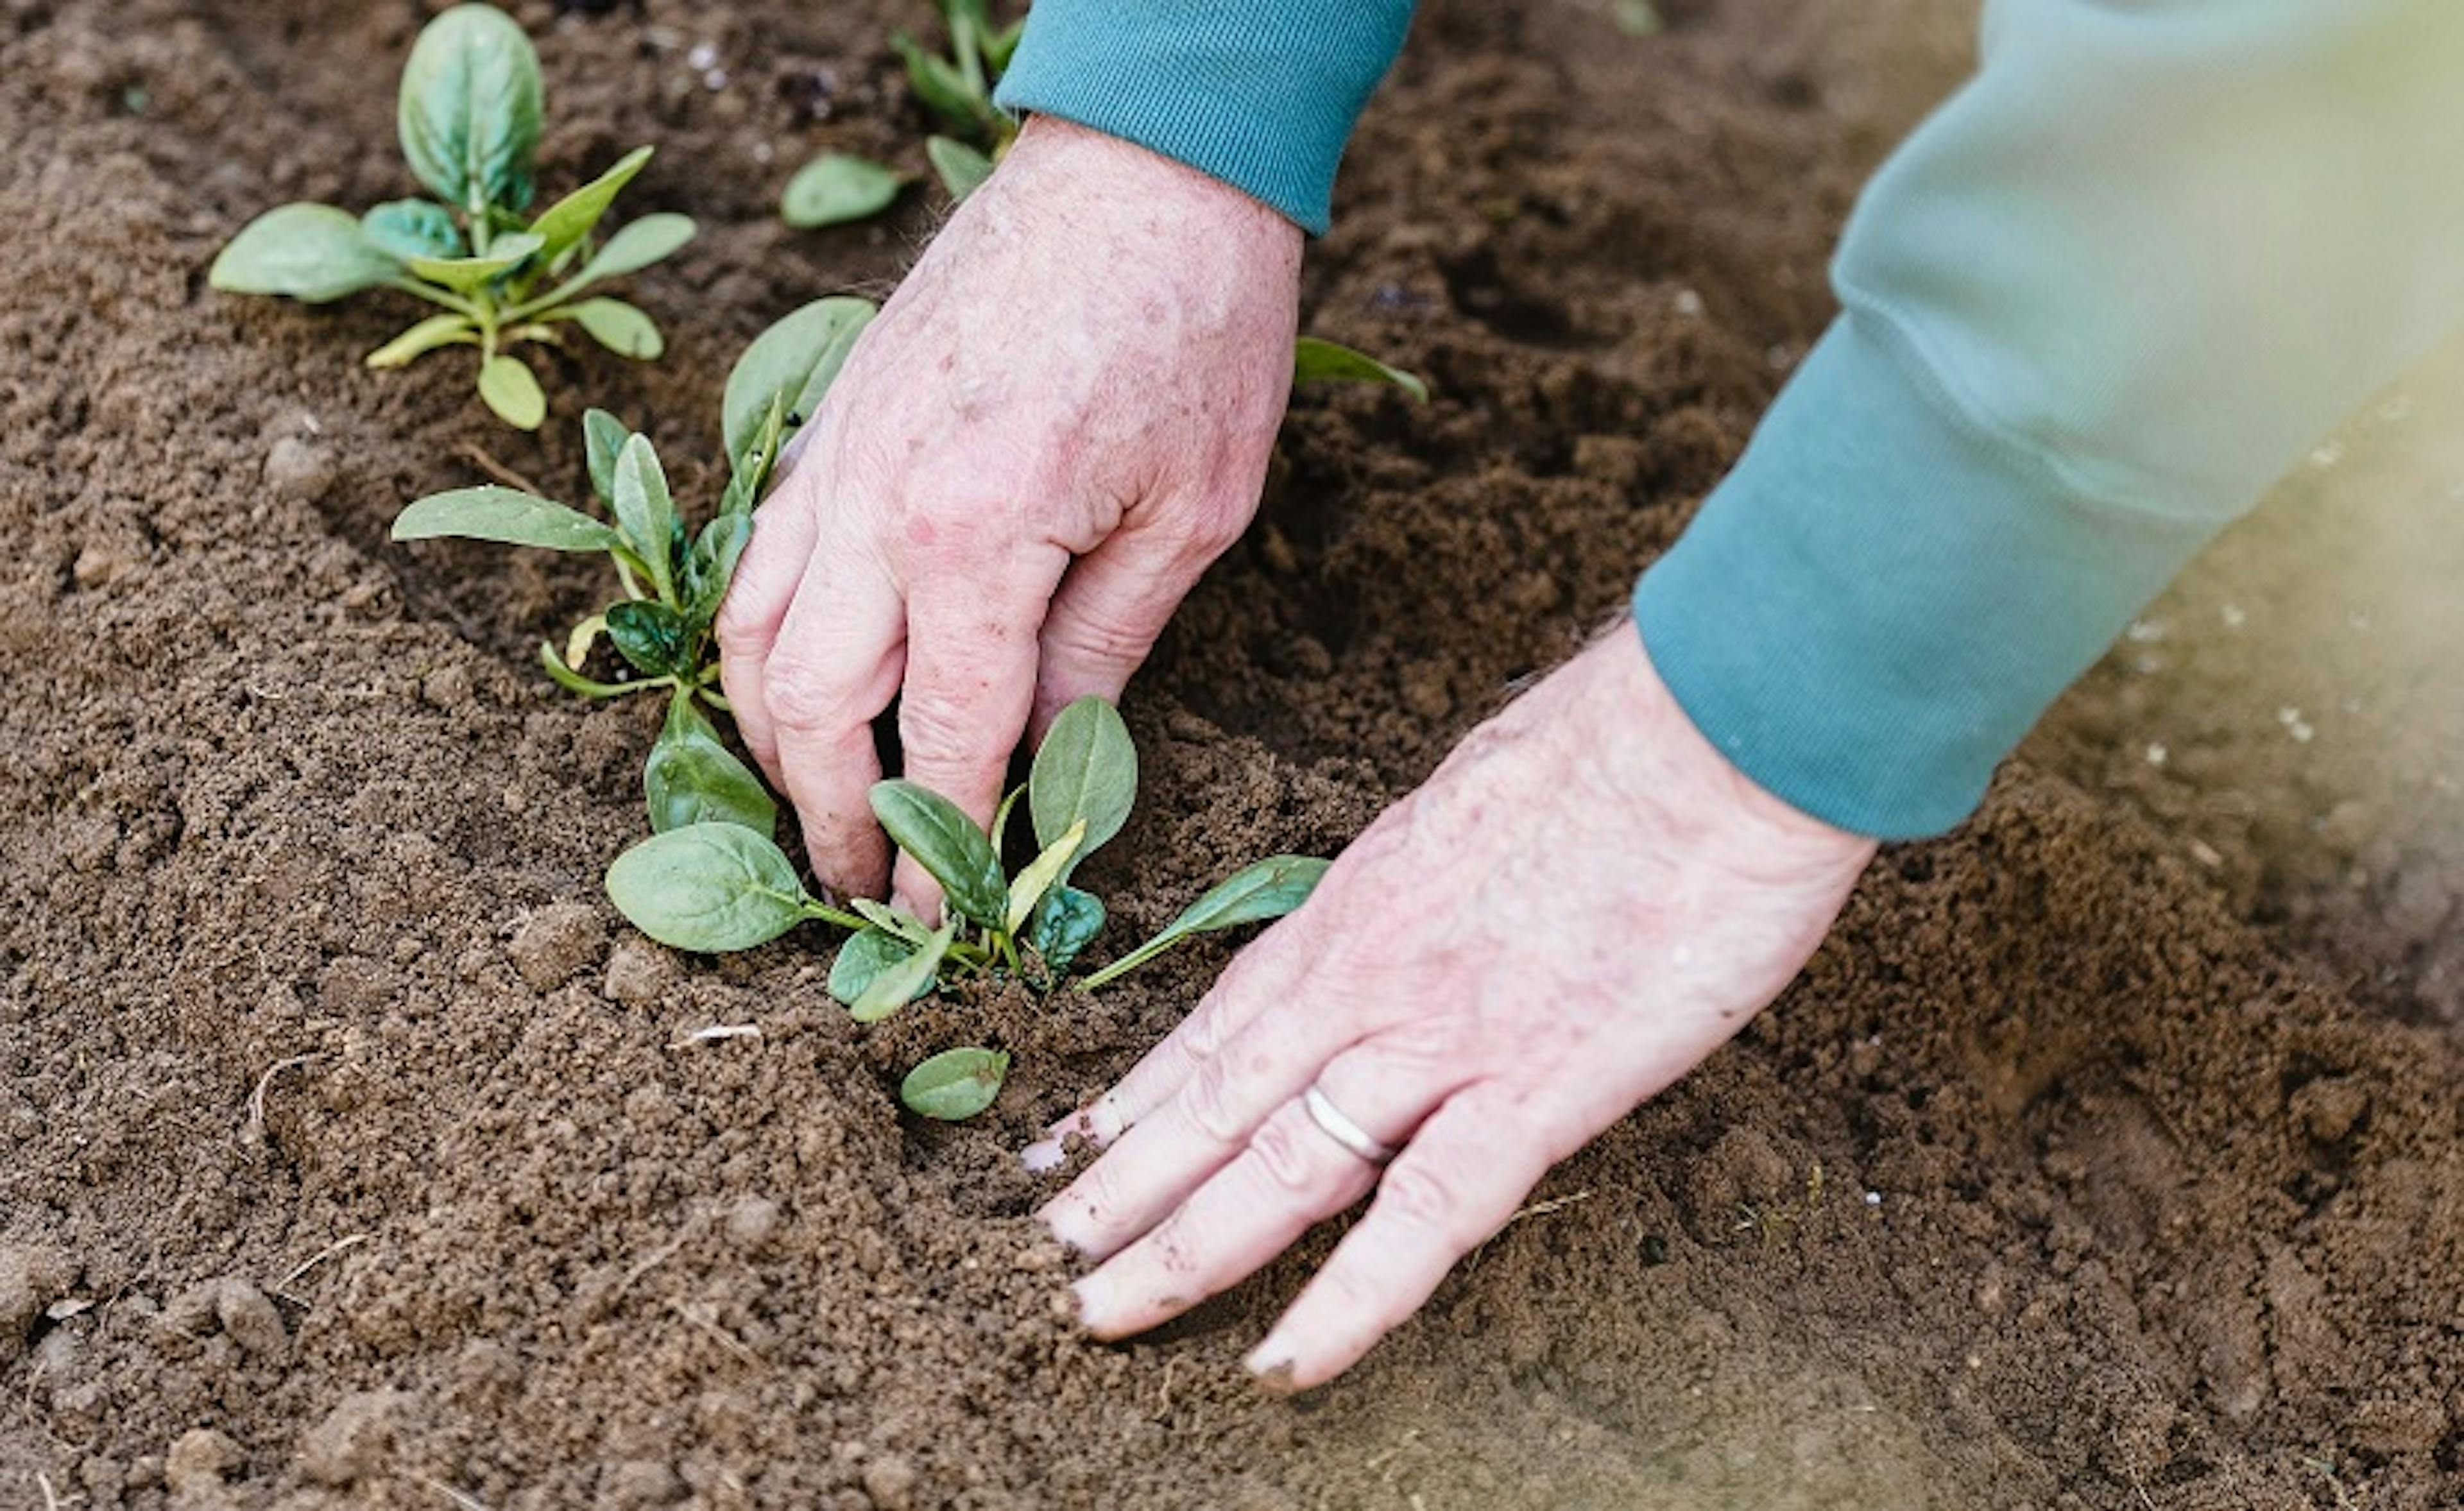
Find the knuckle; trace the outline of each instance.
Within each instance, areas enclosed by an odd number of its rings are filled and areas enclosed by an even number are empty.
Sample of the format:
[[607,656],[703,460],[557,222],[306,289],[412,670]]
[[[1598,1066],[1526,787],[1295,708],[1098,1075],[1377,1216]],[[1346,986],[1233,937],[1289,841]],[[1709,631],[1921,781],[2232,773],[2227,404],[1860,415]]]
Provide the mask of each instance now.
[[1246,533],[1251,511],[1239,501],[1217,498],[1203,501],[1192,511],[1181,531],[1185,552],[1201,565],[1227,551]]
[[1133,665],[1142,660],[1154,641],[1155,631],[1132,614],[1102,604],[1071,603],[1056,614],[1046,633],[1054,649],[1103,664]]
[[850,710],[821,669],[800,653],[781,649],[771,661],[763,690],[763,707],[773,726],[789,734],[812,734],[834,731],[848,722]]
[[983,721],[971,715],[959,699],[943,696],[912,696],[901,705],[898,723],[901,745],[910,764],[942,767],[962,763],[979,755],[983,744]]
[[1237,1147],[1249,1131],[1239,1112],[1226,1062],[1218,1058],[1205,1062],[1186,1084],[1181,1094],[1182,1114],[1193,1130],[1201,1138],[1217,1146]]
[[1217,993],[1206,997],[1186,1021],[1179,1036],[1183,1049],[1194,1067],[1202,1067],[1219,1055],[1227,1039],[1227,1015],[1220,1004],[1221,993],[1229,982],[1228,977],[1226,983],[1218,986]]
[[1375,1205],[1399,1224],[1451,1244],[1457,1241],[1463,1223],[1462,1202],[1453,1183],[1423,1161],[1408,1161],[1390,1166],[1380,1183]]
[[1320,1163],[1307,1134],[1290,1116],[1280,1115],[1262,1125],[1250,1140],[1249,1148],[1254,1169],[1271,1190],[1288,1197],[1305,1197],[1313,1193],[1319,1183]]

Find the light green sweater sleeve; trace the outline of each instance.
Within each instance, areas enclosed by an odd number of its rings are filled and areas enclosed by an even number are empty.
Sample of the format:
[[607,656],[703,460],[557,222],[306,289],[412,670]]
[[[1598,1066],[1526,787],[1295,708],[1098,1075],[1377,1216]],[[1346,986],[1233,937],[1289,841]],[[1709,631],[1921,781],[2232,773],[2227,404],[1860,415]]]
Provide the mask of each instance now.
[[2173,574],[2331,426],[2464,322],[2464,6],[2446,0],[1998,0],[1986,11],[1982,70],[1889,161],[1860,200],[1834,269],[1843,314],[1766,418],[1744,459],[1635,595],[1644,645],[1690,717],[1756,781],[1812,814],[1884,838],[1935,833],[1972,809],[1998,760]]

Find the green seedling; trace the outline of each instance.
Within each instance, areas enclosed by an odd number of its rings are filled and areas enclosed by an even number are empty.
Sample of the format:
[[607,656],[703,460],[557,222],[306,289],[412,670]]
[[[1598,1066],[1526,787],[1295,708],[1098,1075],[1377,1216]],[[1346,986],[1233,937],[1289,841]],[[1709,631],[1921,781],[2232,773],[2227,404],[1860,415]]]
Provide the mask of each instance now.
[[[562,646],[543,641],[539,659],[553,681],[594,701],[664,689],[671,699],[663,730],[645,765],[644,785],[654,833],[734,823],[769,835],[777,807],[756,775],[729,751],[700,705],[726,712],[712,653],[712,627],[751,529],[752,511],[775,478],[781,450],[801,422],[811,416],[875,308],[864,299],[833,297],[809,304],[768,328],[744,351],[725,383],[721,433],[731,476],[713,516],[696,531],[689,530],[651,442],[605,411],[590,410],[583,421],[590,489],[606,511],[605,519],[513,488],[483,485],[423,497],[401,512],[390,532],[396,541],[454,537],[606,556],[613,563],[622,598],[573,627]],[[599,681],[583,674],[584,663],[603,635],[630,673],[624,681]]]
[[[943,797],[908,780],[887,780],[871,789],[872,808],[894,843],[943,887],[947,919],[937,927],[870,899],[853,899],[845,911],[807,893],[782,851],[755,830],[724,822],[696,822],[655,835],[622,854],[607,873],[609,898],[634,926],[662,944],[700,953],[728,953],[767,943],[804,922],[819,921],[853,931],[833,960],[826,987],[859,1023],[880,1021],[951,978],[1005,974],[1047,993],[1065,983],[1107,919],[1100,899],[1069,884],[1077,865],[1124,827],[1134,802],[1138,761],[1126,726],[1110,704],[1089,696],[1063,711],[1038,751],[1028,782],[1003,799],[989,832]],[[1101,987],[1194,935],[1280,917],[1304,903],[1328,866],[1325,861],[1286,854],[1247,865],[1214,887],[1154,937],[1082,981],[1087,990]],[[938,1081],[941,1099],[920,1106],[914,1077],[906,1091],[911,1107],[929,1116],[965,1116],[990,1103],[1007,1061],[994,1057],[968,1061],[969,1075],[985,1082],[980,1102],[957,1114],[933,1108],[966,1105]],[[1001,840],[1023,799],[1037,841],[1034,859],[1012,875],[1001,862]]]
[[[1023,19],[1002,28],[994,22],[988,0],[936,0],[951,41],[946,56],[901,33],[891,39],[905,65],[913,94],[948,130],[927,138],[926,157],[953,202],[962,201],[987,179],[1018,132],[1018,124],[993,104],[993,91],[1023,33]],[[891,168],[849,154],[830,152],[807,162],[791,180],[781,199],[781,215],[792,228],[812,229],[865,220],[883,211],[892,203],[908,180]]]
[[1353,348],[1318,338],[1303,336],[1295,344],[1294,386],[1314,382],[1353,382],[1390,384],[1401,389],[1414,403],[1428,403],[1429,387],[1417,374],[1386,364]]
[[441,13],[422,31],[402,75],[398,102],[399,140],[413,175],[438,198],[389,201],[359,216],[321,203],[286,204],[253,220],[216,257],[209,278],[217,290],[325,303],[378,287],[398,290],[442,308],[365,357],[368,367],[393,369],[440,347],[477,348],[477,392],[494,413],[519,429],[537,429],[545,415],[545,397],[531,367],[508,349],[528,341],[558,345],[570,325],[620,356],[648,361],[661,356],[665,341],[653,319],[634,304],[590,291],[667,258],[693,237],[695,224],[684,214],[657,213],[636,218],[601,244],[594,233],[616,196],[649,161],[652,148],[638,147],[591,182],[530,217],[544,95],[537,55],[517,22],[489,5],[464,4]]

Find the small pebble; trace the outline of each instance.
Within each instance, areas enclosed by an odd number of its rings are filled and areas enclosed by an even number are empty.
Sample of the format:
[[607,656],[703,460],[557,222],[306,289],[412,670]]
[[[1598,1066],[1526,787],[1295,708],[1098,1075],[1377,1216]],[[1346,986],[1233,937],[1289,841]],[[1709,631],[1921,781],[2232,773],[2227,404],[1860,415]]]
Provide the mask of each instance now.
[[247,1352],[259,1357],[274,1357],[287,1350],[290,1340],[282,1319],[270,1299],[255,1284],[235,1278],[223,1281],[215,1291],[215,1313],[224,1333]]

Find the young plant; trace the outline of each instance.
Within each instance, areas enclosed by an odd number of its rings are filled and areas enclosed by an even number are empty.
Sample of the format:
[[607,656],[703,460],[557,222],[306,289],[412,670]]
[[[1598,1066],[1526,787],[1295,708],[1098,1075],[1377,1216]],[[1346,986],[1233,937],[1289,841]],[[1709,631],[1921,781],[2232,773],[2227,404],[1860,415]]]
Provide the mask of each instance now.
[[[1018,125],[993,104],[993,89],[1020,41],[1024,20],[1001,28],[992,20],[989,0],[936,0],[950,35],[951,54],[942,56],[902,33],[891,40],[903,58],[913,93],[954,134],[933,134],[926,141],[926,156],[953,201],[962,201],[985,180],[1017,133]],[[865,220],[886,210],[908,180],[892,169],[850,154],[830,151],[806,163],[790,181],[781,198],[781,217],[794,229],[812,229]]]
[[696,227],[689,217],[667,212],[643,216],[598,244],[594,233],[616,195],[649,161],[652,148],[636,148],[593,181],[532,217],[536,151],[541,129],[543,88],[536,54],[517,23],[492,6],[466,3],[441,13],[423,30],[402,73],[398,102],[399,140],[413,174],[437,199],[406,199],[380,205],[358,217],[331,206],[297,202],[266,212],[241,230],[212,263],[209,282],[218,290],[323,303],[374,288],[395,288],[442,309],[366,356],[367,366],[388,369],[448,345],[476,347],[478,395],[499,418],[524,430],[537,429],[545,415],[545,398],[533,370],[508,348],[526,342],[559,344],[568,324],[623,357],[649,361],[661,355],[665,341],[651,317],[628,302],[589,291],[666,258],[691,239]]
[[[651,938],[679,949],[713,953],[754,948],[811,920],[853,931],[832,962],[826,988],[860,1023],[879,1021],[955,976],[1004,974],[1049,993],[1064,984],[1106,921],[1102,901],[1069,883],[1077,865],[1124,827],[1134,800],[1138,770],[1134,746],[1116,710],[1090,696],[1064,710],[1037,752],[1028,782],[1004,799],[988,832],[941,796],[910,781],[887,780],[871,789],[872,807],[892,840],[944,888],[946,920],[937,927],[870,899],[852,899],[844,911],[806,893],[784,854],[762,835],[737,824],[703,821],[652,836],[620,856],[607,874],[607,892],[624,915]],[[1082,982],[1089,990],[1103,986],[1193,935],[1277,918],[1304,903],[1328,866],[1325,861],[1285,854],[1245,866],[1211,889],[1157,934]],[[957,1114],[932,1109],[964,1104],[948,1096],[920,1106],[915,1076],[904,1093],[914,1109],[931,1116],[966,1116],[989,1103],[1008,1061],[998,1056],[966,1060],[951,1081],[987,1083],[981,1102]],[[1034,860],[1011,875],[1001,863],[1001,840],[1023,797],[1038,845]]]
[[[816,407],[875,308],[865,300],[841,297],[817,300],[772,325],[746,349],[726,380],[721,432],[731,476],[713,516],[695,532],[687,527],[651,442],[605,411],[590,410],[583,421],[590,489],[608,513],[605,519],[531,493],[493,484],[429,495],[407,506],[391,526],[395,541],[456,537],[609,557],[623,597],[573,627],[562,647],[543,641],[539,657],[549,676],[571,692],[594,700],[662,689],[671,696],[665,726],[645,765],[644,785],[654,833],[716,823],[772,832],[777,806],[757,777],[728,750],[699,705],[726,712],[711,652],[713,624],[751,529],[751,513],[771,483],[785,440]],[[603,634],[633,675],[620,681],[595,681],[581,669]]]
[[1416,374],[1387,364],[1355,349],[1318,338],[1303,336],[1295,343],[1294,386],[1314,382],[1354,382],[1389,384],[1400,388],[1413,403],[1428,403],[1429,385]]

